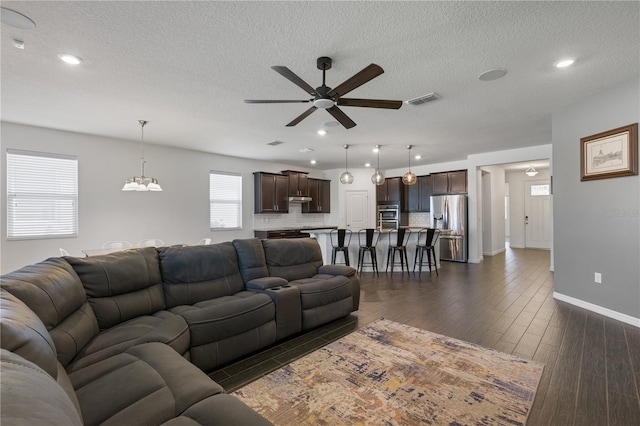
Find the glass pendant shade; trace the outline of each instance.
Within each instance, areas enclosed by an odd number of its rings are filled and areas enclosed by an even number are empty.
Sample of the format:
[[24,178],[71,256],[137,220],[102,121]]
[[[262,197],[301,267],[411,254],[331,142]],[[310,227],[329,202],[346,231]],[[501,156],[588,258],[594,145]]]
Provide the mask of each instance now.
[[342,174],[340,177],[340,182],[343,184],[352,184],[354,181],[354,177],[350,172],[346,171],[342,173]]
[[384,174],[380,170],[379,160],[380,154],[379,155],[380,150],[380,146],[376,144],[377,160],[377,167],[374,174],[372,175],[371,180],[375,185],[383,185],[385,182],[385,178]]
[[417,179],[415,174],[411,172],[410,164],[411,156],[411,152],[412,145],[408,145],[407,147],[409,154],[409,171],[403,175],[402,180],[402,182],[406,185],[413,185],[416,183]]
[[345,153],[345,172],[342,173],[339,180],[341,184],[352,184],[354,181],[354,177],[348,170],[347,151],[349,147],[349,145],[344,145]]
[[126,179],[125,183],[121,191],[135,191],[139,192],[154,191],[163,191],[162,187],[159,184],[157,179],[150,177],[144,177],[144,166],[146,162],[144,158],[144,127],[148,122],[144,120],[137,120],[141,126],[141,156],[140,160],[141,166],[141,175]]
[[374,174],[372,176],[371,181],[376,185],[380,185],[384,184],[385,180],[385,176],[384,175],[380,170],[376,170]]

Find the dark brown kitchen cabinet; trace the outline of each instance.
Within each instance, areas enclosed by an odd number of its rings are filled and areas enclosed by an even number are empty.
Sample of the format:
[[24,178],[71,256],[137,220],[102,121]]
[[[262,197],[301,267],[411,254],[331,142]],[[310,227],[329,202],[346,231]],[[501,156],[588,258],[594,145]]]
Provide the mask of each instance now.
[[467,193],[467,170],[460,170],[462,171],[457,171],[438,173],[431,174],[433,194],[452,194]]
[[308,178],[306,172],[301,172],[289,170],[282,171],[282,173],[288,176],[289,190],[289,196],[309,196]]
[[278,174],[262,172],[254,172],[254,213],[288,213],[289,204],[288,200],[289,192],[289,181],[287,176]]
[[313,200],[302,205],[302,213],[330,213],[330,180],[309,178],[308,181],[309,195]]
[[377,204],[398,204],[403,205],[403,185],[402,180],[399,176],[394,178],[387,178],[383,184],[377,186],[376,191]]
[[433,192],[432,189],[432,183],[430,174],[425,176],[418,176],[416,184],[409,186],[405,186],[405,202],[406,206],[405,211],[410,212],[430,212],[430,198]]

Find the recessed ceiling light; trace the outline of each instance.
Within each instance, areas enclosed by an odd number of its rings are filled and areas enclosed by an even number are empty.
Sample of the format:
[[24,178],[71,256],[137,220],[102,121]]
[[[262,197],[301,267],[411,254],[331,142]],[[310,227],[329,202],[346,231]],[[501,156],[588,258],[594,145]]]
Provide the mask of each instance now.
[[0,11],[0,18],[2,23],[6,24],[15,28],[24,29],[32,29],[36,27],[36,23],[26,16],[22,14],[12,10],[3,7]]
[[335,127],[339,126],[339,123],[334,121],[329,121],[331,122],[326,122],[325,121],[324,126],[328,128]]
[[323,129],[321,129],[317,131],[317,134],[320,135],[326,135],[327,133],[327,131]]
[[419,160],[423,157],[419,154],[416,154],[414,158],[417,160]]
[[79,65],[82,61],[82,59],[76,56],[68,54],[62,53],[58,54],[58,56],[62,61],[68,64],[73,65]]
[[508,72],[504,69],[500,68],[496,69],[495,69],[484,72],[478,77],[481,81],[491,81],[496,80],[504,76]]
[[365,167],[369,167],[372,165],[369,163],[365,163],[364,167],[365,165]]
[[573,64],[576,61],[573,59],[564,59],[555,63],[555,67],[560,68],[564,68],[569,66]]
[[310,160],[310,163],[315,165],[317,163],[316,160]]

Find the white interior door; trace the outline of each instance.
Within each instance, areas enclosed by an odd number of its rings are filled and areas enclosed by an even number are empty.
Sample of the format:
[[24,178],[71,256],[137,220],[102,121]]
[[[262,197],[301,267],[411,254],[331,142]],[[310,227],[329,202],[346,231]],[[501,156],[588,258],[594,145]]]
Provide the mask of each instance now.
[[368,191],[346,191],[346,227],[355,231],[369,227],[369,208]]
[[551,225],[550,186],[549,181],[543,180],[538,181],[525,181],[525,248],[551,249]]

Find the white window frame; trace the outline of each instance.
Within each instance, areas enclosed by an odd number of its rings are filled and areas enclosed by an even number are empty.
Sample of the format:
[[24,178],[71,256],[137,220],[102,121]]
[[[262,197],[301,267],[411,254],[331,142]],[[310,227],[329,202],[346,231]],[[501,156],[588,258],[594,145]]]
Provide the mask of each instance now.
[[[210,188],[209,192],[210,208],[210,230],[242,230],[242,217],[243,213],[242,202],[242,175],[239,173],[224,172],[211,170],[209,176],[209,184]],[[217,218],[214,218],[214,207],[217,205],[233,206],[237,216],[237,226],[221,226]],[[234,194],[228,192],[227,195],[233,195],[229,198],[217,198],[221,196],[215,192],[219,185],[228,184],[230,177],[238,179],[236,188],[237,192]],[[220,182],[222,180],[227,182]]]
[[[7,149],[6,168],[7,196],[7,240],[16,240],[64,238],[73,238],[78,236],[78,161],[77,156]],[[28,209],[17,208],[21,205],[31,205]]]

